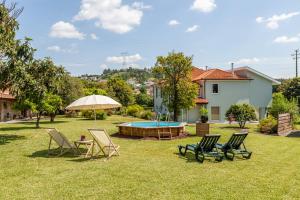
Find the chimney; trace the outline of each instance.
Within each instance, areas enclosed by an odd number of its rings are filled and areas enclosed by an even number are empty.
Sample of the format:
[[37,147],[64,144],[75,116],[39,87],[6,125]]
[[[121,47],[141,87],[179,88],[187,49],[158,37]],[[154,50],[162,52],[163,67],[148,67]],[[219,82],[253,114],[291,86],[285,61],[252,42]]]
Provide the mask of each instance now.
[[234,63],[231,63],[231,70],[233,76],[234,74]]

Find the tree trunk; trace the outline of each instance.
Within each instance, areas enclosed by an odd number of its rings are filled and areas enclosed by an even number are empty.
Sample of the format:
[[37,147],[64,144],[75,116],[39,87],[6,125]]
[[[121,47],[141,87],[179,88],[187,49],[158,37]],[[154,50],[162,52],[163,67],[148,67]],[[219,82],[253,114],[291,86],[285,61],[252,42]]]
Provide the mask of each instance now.
[[54,114],[50,114],[50,122],[54,122],[54,120],[56,115]]
[[40,128],[40,123],[41,113],[38,112],[37,114],[36,127],[36,128]]

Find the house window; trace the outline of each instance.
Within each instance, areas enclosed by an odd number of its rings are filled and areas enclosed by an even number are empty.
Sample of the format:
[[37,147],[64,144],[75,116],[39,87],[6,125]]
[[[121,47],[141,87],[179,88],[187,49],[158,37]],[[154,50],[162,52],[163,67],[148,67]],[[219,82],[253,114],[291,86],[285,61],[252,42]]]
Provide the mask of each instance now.
[[219,89],[218,84],[212,84],[212,93],[216,94],[219,93]]
[[215,106],[211,107],[211,120],[220,120],[220,107],[218,106]]

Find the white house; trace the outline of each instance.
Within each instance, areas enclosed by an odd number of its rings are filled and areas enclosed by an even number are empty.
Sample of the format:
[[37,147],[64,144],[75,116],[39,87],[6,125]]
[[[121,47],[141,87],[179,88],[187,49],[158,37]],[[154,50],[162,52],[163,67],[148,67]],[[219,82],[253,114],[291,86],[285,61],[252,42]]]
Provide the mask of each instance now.
[[[187,110],[182,110],[178,119],[183,121],[194,122],[200,118],[199,110],[201,106],[205,106],[208,110],[209,120],[212,121],[224,122],[226,120],[225,115],[226,112],[232,104],[243,103],[247,103],[253,105],[255,108],[258,120],[266,116],[267,107],[270,106],[272,99],[272,86],[281,83],[274,79],[249,67],[245,67],[235,68],[229,71],[225,71],[220,69],[214,69],[204,70],[194,67],[192,71],[192,81],[199,85],[199,92],[198,97],[195,101],[196,105],[194,108]],[[161,91],[157,84],[154,87],[154,111],[161,113],[169,112],[164,105],[163,106]]]
[[7,121],[15,118],[20,114],[19,111],[14,110],[13,108],[13,104],[15,100],[15,98],[10,94],[8,90],[4,90],[6,91],[0,91],[0,121]]

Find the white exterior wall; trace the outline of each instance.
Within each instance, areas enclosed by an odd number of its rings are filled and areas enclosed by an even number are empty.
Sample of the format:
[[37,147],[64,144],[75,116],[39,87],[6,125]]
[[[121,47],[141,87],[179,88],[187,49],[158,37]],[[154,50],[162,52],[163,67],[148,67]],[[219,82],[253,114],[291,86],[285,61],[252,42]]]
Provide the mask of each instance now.
[[[208,99],[209,104],[204,105],[208,110],[209,120],[211,120],[211,106],[220,106],[220,122],[226,121],[225,116],[226,112],[232,104],[245,103],[251,104],[255,107],[258,120],[259,119],[264,118],[266,114],[266,108],[270,106],[272,99],[272,81],[262,77],[249,71],[240,71],[252,80],[207,80],[205,83],[205,98]],[[200,105],[196,105],[195,107],[187,111],[183,111],[182,115],[177,119],[189,122],[193,122],[197,121],[200,117],[199,113]],[[160,95],[160,89],[158,88],[157,97],[156,94],[156,88],[154,85],[154,110],[157,112],[164,113],[168,111],[162,104],[162,99]],[[212,84],[219,84],[219,94],[213,94],[212,92]]]
[[153,86],[153,90],[154,106],[154,111],[157,113],[165,114],[167,111],[166,107],[163,105],[163,101],[161,93],[161,89],[155,85]]
[[271,106],[272,100],[272,84],[271,80],[266,79],[253,73],[249,71],[247,71],[247,77],[253,79],[250,83],[249,91],[250,95],[250,104],[254,106],[256,108],[257,116],[258,114],[258,119],[263,119],[266,115],[266,108]]
[[[0,121],[5,121],[12,120],[14,115],[16,115],[16,116],[20,114],[18,111],[13,110],[13,102],[8,100],[2,100],[1,98],[0,103]],[[7,106],[4,106],[5,105]]]
[[[206,91],[206,100],[207,98],[209,102],[207,105],[209,120],[211,120],[211,107],[217,106],[220,107],[220,120],[221,122],[225,121],[225,116],[226,112],[232,104],[243,103],[250,103],[250,81],[246,80],[240,81],[241,80],[230,81],[232,80],[225,81],[218,80],[214,81],[206,81],[205,87]],[[212,91],[212,85],[214,84],[218,84],[219,86],[219,93],[217,94],[213,94]]]

